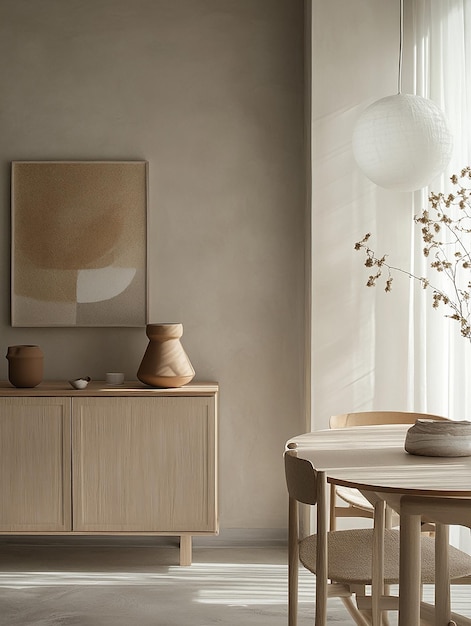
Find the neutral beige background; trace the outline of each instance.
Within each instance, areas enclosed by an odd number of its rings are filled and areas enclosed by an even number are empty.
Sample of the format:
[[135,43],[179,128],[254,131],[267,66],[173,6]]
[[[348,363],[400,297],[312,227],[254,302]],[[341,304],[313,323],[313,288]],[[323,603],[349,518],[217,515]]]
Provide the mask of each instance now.
[[[407,310],[397,309],[401,291],[410,289],[410,281],[394,280],[393,294],[385,294],[382,287],[371,289],[365,287],[370,272],[364,267],[364,258],[353,246],[368,232],[372,233],[371,247],[386,254],[394,253],[389,261],[401,268],[408,265],[407,245],[403,247],[405,259],[398,256],[393,242],[410,240],[413,223],[410,194],[380,188],[368,180],[354,160],[351,142],[354,125],[362,111],[375,100],[397,93],[399,45],[399,1],[387,0],[332,0],[328,2],[313,0],[313,109],[312,113],[313,145],[312,171],[314,192],[312,201],[313,249],[312,376],[312,416],[314,428],[325,428],[332,413],[373,410],[412,410],[405,380],[408,372],[402,359],[407,357],[409,335]],[[412,2],[405,2],[403,86],[404,93],[411,93],[414,47],[411,40]],[[329,36],[328,24],[336,24]]]
[[[147,343],[144,329],[12,329],[9,325],[9,165],[12,160],[148,159],[149,163],[150,206],[149,223],[149,309],[151,322],[183,322],[183,342],[199,378],[220,381],[220,508],[222,529],[280,528],[286,525],[286,499],[281,456],[285,440],[303,430],[305,172],[303,120],[303,0],[0,0],[0,256],[0,350],[19,343],[38,343],[45,351],[45,378],[65,380],[87,375],[100,379],[106,371],[123,371],[133,379]],[[0,378],[7,377],[7,360],[0,359]]]

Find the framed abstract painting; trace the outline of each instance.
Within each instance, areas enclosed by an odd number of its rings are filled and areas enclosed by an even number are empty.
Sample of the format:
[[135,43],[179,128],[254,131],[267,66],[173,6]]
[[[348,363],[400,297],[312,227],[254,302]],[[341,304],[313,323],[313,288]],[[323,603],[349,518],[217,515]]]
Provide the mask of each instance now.
[[148,163],[143,161],[13,161],[11,182],[12,234],[11,326],[30,327],[121,327],[144,326],[147,322],[147,250],[146,246],[148,182]]

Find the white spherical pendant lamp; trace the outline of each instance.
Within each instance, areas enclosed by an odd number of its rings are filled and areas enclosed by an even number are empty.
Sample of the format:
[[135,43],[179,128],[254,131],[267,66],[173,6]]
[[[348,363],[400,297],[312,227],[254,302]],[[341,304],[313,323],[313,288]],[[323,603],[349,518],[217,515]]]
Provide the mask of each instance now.
[[362,113],[355,126],[352,142],[354,156],[360,168],[371,181],[382,187],[400,191],[414,191],[427,185],[444,170],[451,158],[453,143],[446,119],[440,108],[432,101],[419,96],[401,93],[377,100]]

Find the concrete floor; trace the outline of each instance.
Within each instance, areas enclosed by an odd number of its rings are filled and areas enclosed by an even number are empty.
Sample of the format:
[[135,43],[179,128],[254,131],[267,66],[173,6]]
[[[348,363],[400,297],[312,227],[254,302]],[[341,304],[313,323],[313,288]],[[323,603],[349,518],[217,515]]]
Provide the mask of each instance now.
[[[95,542],[84,543],[25,540],[16,541],[2,539],[0,546],[0,626],[182,626],[186,624],[196,626],[287,626],[287,579],[286,548],[282,546],[195,547],[193,555],[193,564],[189,567],[178,566],[178,545],[128,544],[113,543],[102,545]],[[300,587],[299,626],[312,626],[314,611],[314,577],[308,571],[300,570]],[[338,599],[330,599],[328,605],[328,622],[340,626],[353,623]],[[460,588],[458,600],[465,613],[471,615],[470,588]],[[395,615],[391,614],[391,624],[396,623]],[[431,588],[425,593],[433,598]]]
[[[285,547],[226,547],[194,548],[192,566],[179,567],[177,546],[123,545],[72,545],[17,543],[0,543],[0,626],[180,626],[188,624],[196,626],[235,626],[241,624],[249,626],[287,626],[287,572]],[[313,625],[313,607],[314,578],[308,571],[301,574],[301,597],[299,626]],[[351,623],[342,606],[335,601],[331,605],[330,618],[338,624]]]

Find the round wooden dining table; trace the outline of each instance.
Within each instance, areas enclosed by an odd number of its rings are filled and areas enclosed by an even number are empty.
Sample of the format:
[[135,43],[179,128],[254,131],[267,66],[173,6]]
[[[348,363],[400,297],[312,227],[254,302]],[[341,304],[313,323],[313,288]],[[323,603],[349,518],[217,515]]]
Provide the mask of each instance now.
[[[314,431],[293,437],[287,441],[286,448],[296,450],[299,457],[309,460],[318,471],[324,472],[329,483],[358,489],[373,502],[376,497],[382,499],[400,514],[400,499],[404,494],[415,495],[471,498],[471,457],[433,457],[408,454],[404,448],[406,434],[411,425],[396,425],[365,426]],[[399,626],[410,626],[415,623],[420,610],[421,591],[419,578],[413,576],[402,566],[400,570],[399,593]],[[401,564],[406,559],[400,555]]]

